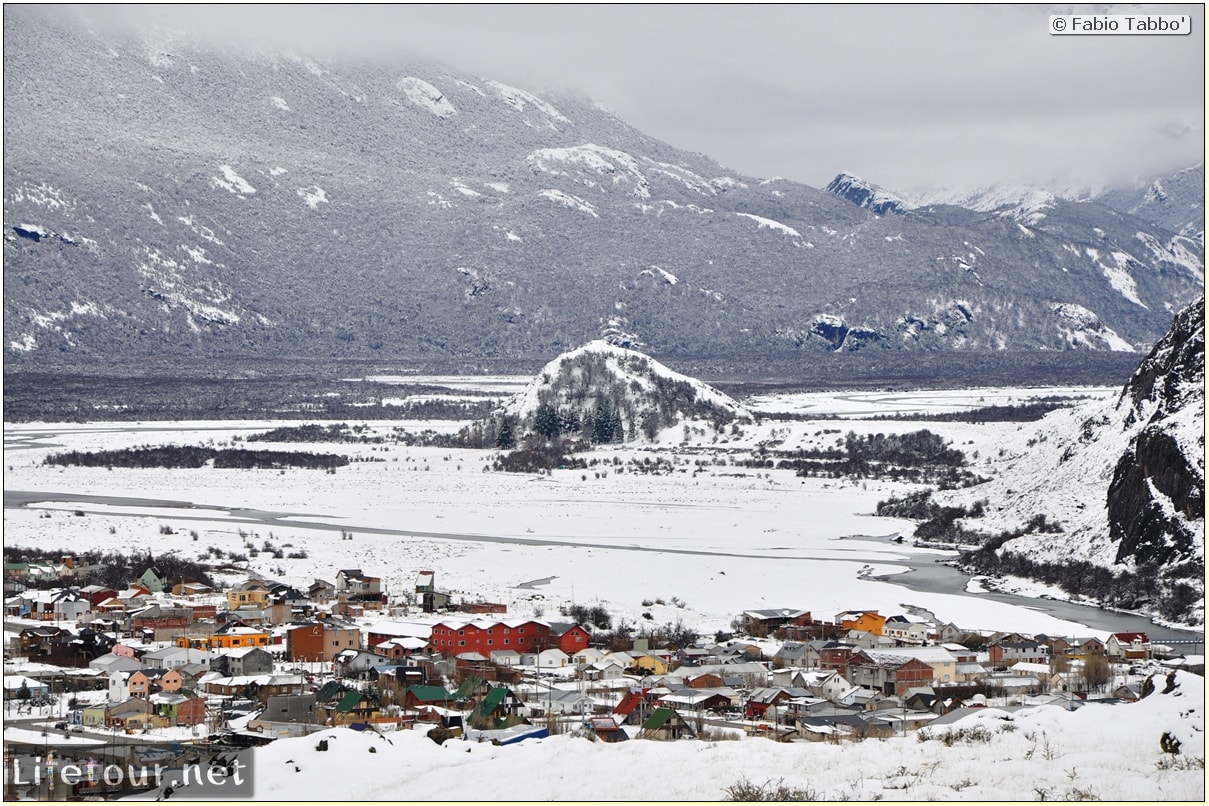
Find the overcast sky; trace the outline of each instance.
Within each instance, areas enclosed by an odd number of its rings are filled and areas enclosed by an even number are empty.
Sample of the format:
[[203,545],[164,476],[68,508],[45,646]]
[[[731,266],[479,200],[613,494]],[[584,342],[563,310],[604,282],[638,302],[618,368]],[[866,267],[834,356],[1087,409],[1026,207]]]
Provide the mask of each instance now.
[[163,17],[200,33],[334,55],[349,53],[397,58],[419,55],[534,91],[576,90],[602,102],[632,125],[677,147],[703,152],[736,171],[759,177],[783,176],[820,187],[844,169],[890,188],[967,187],[1008,182],[1080,184],[1191,165],[1204,160],[1204,16],[1202,6],[1146,6],[1146,10],[1193,15],[1191,36],[1050,36],[1048,14],[1092,10],[1137,14],[1138,6],[693,5],[561,5],[310,5],[137,9],[140,19]]

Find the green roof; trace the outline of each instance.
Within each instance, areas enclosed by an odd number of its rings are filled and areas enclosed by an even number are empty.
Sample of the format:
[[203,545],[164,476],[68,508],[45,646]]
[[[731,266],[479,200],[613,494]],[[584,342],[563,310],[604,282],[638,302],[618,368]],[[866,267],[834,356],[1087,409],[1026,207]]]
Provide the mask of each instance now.
[[439,702],[448,701],[454,699],[454,695],[449,692],[444,688],[439,686],[413,685],[408,687],[407,692],[412,695],[418,700],[422,702]]
[[660,707],[655,710],[642,726],[643,730],[656,730],[664,726],[675,713],[673,709]]
[[491,713],[501,704],[508,692],[507,687],[497,687],[491,689],[481,702],[476,710],[479,715],[486,716]]
[[351,712],[358,704],[362,698],[362,694],[358,691],[349,691],[340,701],[335,707],[336,712],[346,713]]

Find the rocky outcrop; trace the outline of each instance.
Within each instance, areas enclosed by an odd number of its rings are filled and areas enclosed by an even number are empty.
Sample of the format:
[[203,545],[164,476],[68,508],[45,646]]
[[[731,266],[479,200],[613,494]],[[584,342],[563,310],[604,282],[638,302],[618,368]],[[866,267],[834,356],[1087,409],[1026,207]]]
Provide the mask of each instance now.
[[1130,403],[1127,424],[1145,423],[1117,464],[1109,489],[1107,503],[1111,539],[1119,544],[1116,561],[1165,566],[1193,564],[1190,573],[1202,573],[1199,544],[1203,539],[1204,501],[1204,300],[1200,301],[1179,314],[1170,333],[1157,344],[1122,391],[1121,401]]

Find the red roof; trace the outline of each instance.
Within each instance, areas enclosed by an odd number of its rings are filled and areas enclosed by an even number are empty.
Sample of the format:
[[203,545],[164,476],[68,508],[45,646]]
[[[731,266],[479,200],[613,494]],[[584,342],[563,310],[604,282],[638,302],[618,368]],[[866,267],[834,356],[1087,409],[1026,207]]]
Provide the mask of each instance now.
[[1149,643],[1148,637],[1145,633],[1137,632],[1123,632],[1111,634],[1121,643]]

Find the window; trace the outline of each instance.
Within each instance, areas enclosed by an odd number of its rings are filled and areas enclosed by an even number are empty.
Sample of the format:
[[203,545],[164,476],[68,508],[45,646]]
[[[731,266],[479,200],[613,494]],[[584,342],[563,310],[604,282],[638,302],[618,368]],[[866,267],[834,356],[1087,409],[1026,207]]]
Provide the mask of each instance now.
[[487,638],[486,644],[489,646],[493,644],[493,640],[489,638],[488,640]]
[[506,638],[503,640],[504,645],[508,645],[510,643],[510,639]]
[[462,640],[458,642],[458,646],[465,646],[466,642],[463,640]]

